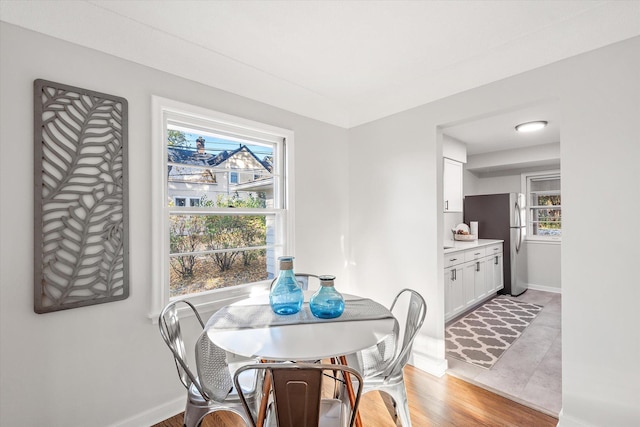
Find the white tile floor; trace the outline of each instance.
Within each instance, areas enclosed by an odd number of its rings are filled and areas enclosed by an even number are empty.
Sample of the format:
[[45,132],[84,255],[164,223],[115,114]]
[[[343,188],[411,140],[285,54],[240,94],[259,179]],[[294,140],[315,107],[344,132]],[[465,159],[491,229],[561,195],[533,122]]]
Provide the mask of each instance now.
[[517,340],[508,349],[490,370],[486,369],[452,358],[447,357],[449,367],[448,374],[455,376],[523,404],[553,416],[557,417],[562,407],[561,392],[561,294],[538,291],[529,289],[522,295],[512,299],[543,305],[543,309]]

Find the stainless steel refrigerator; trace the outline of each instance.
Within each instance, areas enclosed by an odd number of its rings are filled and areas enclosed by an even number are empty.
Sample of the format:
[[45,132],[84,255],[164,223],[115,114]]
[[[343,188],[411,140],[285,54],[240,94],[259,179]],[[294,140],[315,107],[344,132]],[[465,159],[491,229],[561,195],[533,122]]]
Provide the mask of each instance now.
[[525,196],[520,193],[497,194],[466,196],[464,200],[463,212],[464,222],[469,225],[471,221],[478,221],[478,238],[504,240],[503,270],[504,274],[504,288],[502,292],[516,296],[521,294],[527,290],[528,284],[522,273],[526,270],[526,261],[523,242],[526,231],[525,212]]

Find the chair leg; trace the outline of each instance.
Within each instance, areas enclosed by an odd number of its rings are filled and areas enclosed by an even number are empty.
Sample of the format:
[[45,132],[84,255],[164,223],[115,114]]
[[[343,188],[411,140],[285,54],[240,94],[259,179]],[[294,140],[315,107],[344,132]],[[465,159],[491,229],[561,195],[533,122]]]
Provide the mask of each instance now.
[[397,426],[398,416],[397,409],[397,405],[394,399],[386,392],[380,392],[379,394],[384,404],[387,411],[394,421]]
[[378,386],[373,389],[382,392],[381,395],[387,409],[390,415],[396,424],[399,420],[402,427],[411,427],[411,421],[409,412],[408,401],[405,386],[403,382],[393,384],[380,386]]
[[205,407],[200,407],[196,405],[191,404],[191,402],[188,402],[184,413],[184,427],[200,427],[201,424],[204,417],[209,413],[209,409]]
[[396,413],[396,415],[399,419],[402,427],[411,427],[411,421],[409,412],[408,401],[406,391],[403,382],[393,387],[392,396],[394,402],[394,406]]

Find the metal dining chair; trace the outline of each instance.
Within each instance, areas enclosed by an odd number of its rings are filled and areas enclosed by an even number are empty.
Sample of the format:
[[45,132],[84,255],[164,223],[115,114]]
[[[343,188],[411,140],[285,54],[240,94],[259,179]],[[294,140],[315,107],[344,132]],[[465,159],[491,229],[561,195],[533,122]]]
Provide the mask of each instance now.
[[[246,375],[238,380],[238,384],[235,388],[232,373],[227,362],[225,351],[211,343],[204,330],[204,324],[200,315],[193,304],[185,300],[179,300],[170,303],[164,308],[159,317],[159,323],[160,334],[172,353],[181,382],[188,391],[184,420],[184,427],[198,427],[206,415],[216,411],[230,411],[239,415],[244,421],[247,426],[251,425],[244,403],[240,399],[236,387],[242,387],[244,401],[257,402],[259,397],[260,383],[257,376]],[[181,304],[192,310],[202,329],[195,345],[195,356],[197,377],[193,372],[188,363],[182,334],[178,308]]]
[[[349,365],[357,368],[363,375],[362,394],[375,390],[387,393],[393,400],[393,406],[395,413],[391,414],[394,419],[399,418],[403,427],[410,427],[411,423],[403,371],[405,366],[410,358],[413,342],[425,319],[427,308],[425,301],[419,293],[411,289],[403,289],[396,296],[390,308],[396,318],[406,318],[402,343],[399,348],[393,344],[395,338],[384,341],[378,345],[347,356],[347,361]],[[405,312],[399,314],[400,308],[406,308]],[[395,337],[399,336],[397,328]]]
[[[363,379],[359,372],[353,368],[344,365],[326,364],[292,363],[258,363],[244,366],[238,369],[234,377],[234,381],[237,388],[241,374],[252,370],[264,372],[265,376],[270,375],[272,383],[268,406],[265,426],[270,427],[346,427],[354,425],[362,391]],[[350,376],[353,383],[358,385],[354,392],[355,399],[353,407],[348,400],[341,400],[337,398],[322,398],[322,392],[330,387],[323,386],[323,379],[332,381],[343,382],[346,376]],[[257,426],[254,412],[241,390],[240,397],[244,405],[253,427]]]

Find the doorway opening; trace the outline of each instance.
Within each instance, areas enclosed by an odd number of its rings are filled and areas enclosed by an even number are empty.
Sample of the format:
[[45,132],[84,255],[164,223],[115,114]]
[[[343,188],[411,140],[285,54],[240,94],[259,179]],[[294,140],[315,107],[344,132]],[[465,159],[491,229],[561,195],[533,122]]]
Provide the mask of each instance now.
[[[490,368],[478,366],[447,354],[448,368],[447,373],[533,408],[557,417],[561,409],[561,300],[560,261],[561,239],[536,239],[529,235],[524,241],[519,270],[527,284],[528,290],[519,296],[488,294],[461,312],[445,317],[445,328],[494,297],[504,298],[537,305],[542,308],[538,314]],[[554,100],[545,100],[491,113],[438,127],[442,142],[443,160],[453,160],[461,163],[461,196],[508,193],[527,193],[523,177],[528,174],[560,170],[560,118],[558,102]],[[451,211],[443,199],[443,220],[442,245],[449,254],[455,244],[451,230],[463,224],[465,219],[463,209]],[[549,125],[540,133],[519,134],[515,129],[516,124],[544,119]],[[455,196],[455,192],[443,191],[444,198]],[[447,178],[443,176],[443,188],[447,191]],[[451,267],[445,267],[445,281]]]

